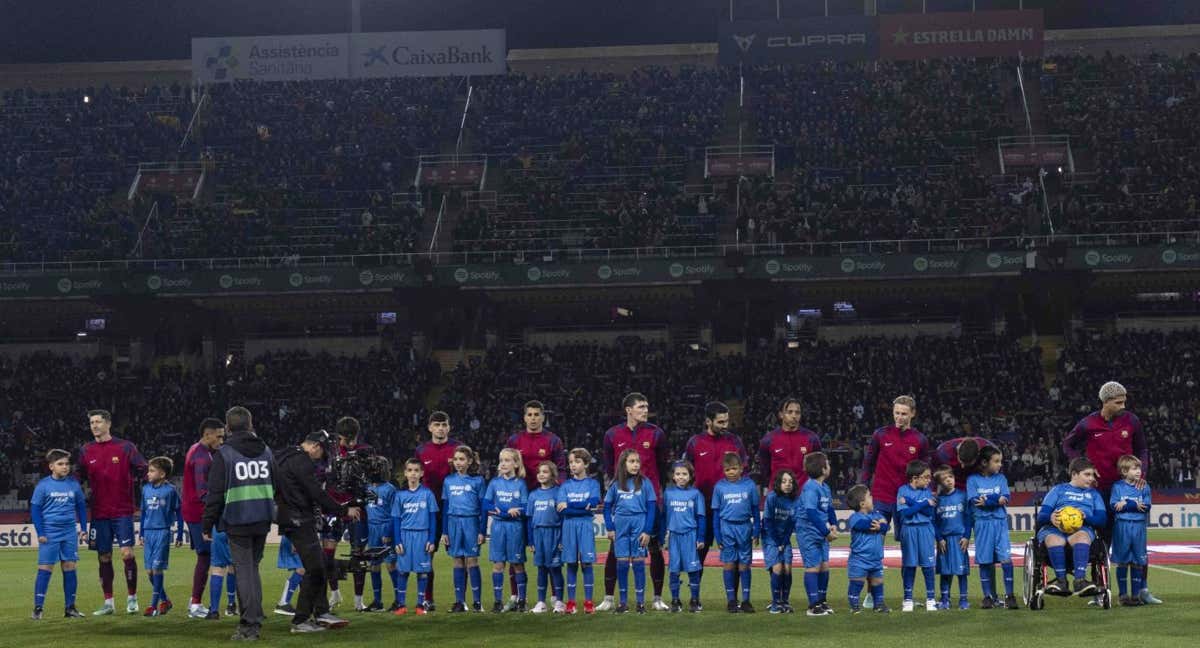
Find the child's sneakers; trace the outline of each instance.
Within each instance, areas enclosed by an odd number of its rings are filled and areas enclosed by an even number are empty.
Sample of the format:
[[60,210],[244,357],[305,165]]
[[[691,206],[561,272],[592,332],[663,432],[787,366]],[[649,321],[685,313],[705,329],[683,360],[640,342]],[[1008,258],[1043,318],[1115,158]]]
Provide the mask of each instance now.
[[727,612],[732,613],[740,613],[740,608],[738,604],[735,600],[728,600],[727,605]]
[[296,612],[294,607],[290,604],[277,604],[274,609],[274,614],[291,617],[294,617]]
[[1005,608],[1007,609],[1014,610],[1019,609],[1019,605],[1014,594],[1008,594],[1005,598]]
[[925,610],[929,612],[935,612],[939,610],[938,602],[934,599],[930,598],[931,599],[927,599],[925,606]]
[[1150,605],[1159,605],[1163,603],[1163,601],[1154,596],[1148,589],[1144,588],[1138,594],[1136,598],[1143,604]]
[[1095,584],[1085,578],[1077,578],[1074,583],[1073,587],[1073,591],[1076,596],[1084,597],[1094,594],[1097,589]]
[[42,607],[35,607],[31,615],[31,620],[42,620],[44,617],[44,611]]
[[902,605],[902,612],[910,612],[914,611],[914,601],[911,599],[904,599]]
[[670,612],[675,613],[680,613],[683,609],[683,604],[680,599],[676,598],[671,601],[670,606]]
[[950,606],[949,597],[944,597],[938,601],[938,605],[937,610],[949,610]]
[[984,596],[981,602],[981,609],[992,609],[996,607],[996,603],[994,599],[989,596]]
[[703,609],[699,599],[692,598],[689,602],[689,609],[688,607],[690,613],[700,613]]
[[584,601],[584,613],[588,615],[594,614],[598,609],[596,605],[590,600]]
[[402,605],[393,611],[392,615],[399,616],[403,616],[407,614],[408,610],[406,606]]
[[755,608],[749,600],[743,600],[740,605],[740,612],[743,613],[751,614],[756,612]]
[[64,615],[65,618],[84,618],[84,616],[73,604],[72,606],[65,608]]
[[531,613],[536,614],[543,614],[548,611],[548,607],[544,601],[540,601],[532,608]]
[[970,608],[969,600],[965,597],[960,597],[958,604],[958,610],[969,610]]
[[827,616],[831,614],[827,609],[819,603],[817,603],[809,607],[806,614],[811,617]]
[[561,601],[555,601],[553,607],[553,614],[565,614],[567,611],[566,605]]

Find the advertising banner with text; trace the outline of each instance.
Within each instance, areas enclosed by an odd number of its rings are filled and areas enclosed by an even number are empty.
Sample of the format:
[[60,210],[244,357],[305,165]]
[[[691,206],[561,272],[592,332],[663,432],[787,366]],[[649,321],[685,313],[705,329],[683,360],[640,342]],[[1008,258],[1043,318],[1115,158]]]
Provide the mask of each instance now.
[[350,59],[349,35],[339,34],[198,38],[193,38],[191,48],[193,81],[200,83],[222,83],[236,80],[279,81],[333,79],[347,79]]
[[506,31],[501,29],[488,30],[358,33],[350,35],[351,59],[351,76],[357,78],[417,76],[469,76],[506,74]]
[[718,26],[718,55],[720,63],[730,65],[741,63],[754,65],[790,63],[825,60],[843,61],[875,59],[878,55],[878,33],[875,19],[863,16],[843,16],[839,17],[818,17],[790,20],[722,21]]
[[502,74],[506,72],[506,32],[502,29],[453,31],[346,33],[305,35],[192,38],[192,64],[193,80],[200,83],[222,83],[236,80],[279,81],[420,76],[456,76]]
[[1044,47],[1044,23],[1042,10],[992,11],[916,14],[886,14],[879,17],[879,54],[882,59],[911,60],[956,57],[1014,57],[1021,53],[1026,57],[1041,57]]

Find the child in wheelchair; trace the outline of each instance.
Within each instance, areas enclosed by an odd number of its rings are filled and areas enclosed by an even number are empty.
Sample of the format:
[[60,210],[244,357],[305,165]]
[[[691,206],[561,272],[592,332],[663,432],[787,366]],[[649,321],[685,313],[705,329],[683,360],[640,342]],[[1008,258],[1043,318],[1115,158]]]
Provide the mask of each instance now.
[[[1047,594],[1087,596],[1097,593],[1097,585],[1086,578],[1091,545],[1096,540],[1096,529],[1105,527],[1107,517],[1106,505],[1101,495],[1095,488],[1097,481],[1097,472],[1093,464],[1083,456],[1071,461],[1069,468],[1071,478],[1070,482],[1057,485],[1046,496],[1036,518],[1040,527],[1036,540],[1045,546],[1048,560],[1057,577],[1045,587]],[[1077,529],[1066,528],[1060,515],[1061,510],[1069,506],[1079,509],[1084,517],[1084,525]],[[1070,589],[1066,576],[1066,553],[1069,546],[1072,554],[1074,585]]]

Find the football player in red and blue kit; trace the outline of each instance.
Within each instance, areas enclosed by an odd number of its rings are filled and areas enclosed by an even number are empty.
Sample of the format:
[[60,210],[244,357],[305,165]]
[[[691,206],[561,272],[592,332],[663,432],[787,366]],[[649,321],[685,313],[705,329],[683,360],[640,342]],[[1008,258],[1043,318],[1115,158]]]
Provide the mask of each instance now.
[[911,396],[899,396],[893,402],[893,424],[875,430],[865,454],[860,481],[870,485],[876,511],[882,514],[888,522],[893,524],[895,536],[899,540],[902,524],[898,518],[893,520],[898,489],[907,483],[906,468],[910,461],[919,460],[928,462],[932,454],[930,446],[925,436],[911,425],[916,412],[915,401]]
[[[1138,417],[1126,409],[1128,393],[1124,386],[1117,382],[1110,381],[1101,386],[1098,396],[1102,404],[1101,409],[1081,419],[1063,441],[1062,449],[1068,460],[1084,456],[1095,466],[1098,477],[1096,487],[1104,501],[1108,502],[1114,484],[1122,479],[1118,464],[1119,457],[1129,455],[1139,458],[1145,475],[1149,469],[1149,451],[1145,432]],[[1151,593],[1143,580],[1144,587],[1139,596],[1141,602],[1149,604],[1160,604],[1160,600]],[[1111,538],[1112,518],[1108,517],[1104,527],[1096,530],[1105,538]],[[1144,485],[1144,478],[1137,486]]]
[[204,507],[208,492],[208,476],[211,466],[213,453],[223,445],[225,434],[224,422],[215,418],[205,418],[200,425],[201,439],[190,447],[185,458],[181,499],[182,514],[192,548],[197,555],[197,559],[193,574],[193,582],[189,613],[190,618],[205,618],[208,611],[201,603],[211,564],[211,543],[203,539],[202,519]]
[[796,477],[797,481],[796,488],[798,493],[808,478],[804,470],[804,459],[808,454],[822,451],[821,439],[814,431],[801,426],[802,406],[798,398],[788,397],[781,402],[778,412],[781,425],[765,435],[759,443],[758,457],[758,467],[761,484],[764,488],[770,488],[779,472],[789,469]]
[[126,611],[130,614],[140,614],[137,598],[137,566],[133,549],[135,539],[133,521],[135,489],[138,480],[145,475],[148,463],[132,442],[111,436],[112,415],[108,411],[96,409],[87,413],[93,440],[82,447],[76,467],[76,477],[81,484],[86,482],[89,488],[89,509],[93,513],[88,545],[98,553],[100,580],[105,599],[104,604],[93,614],[98,616],[114,614],[112,548],[115,537],[121,550],[128,593]]
[[[445,479],[453,472],[453,458],[455,451],[461,444],[458,440],[450,438],[451,425],[448,414],[442,411],[433,411],[429,417],[427,427],[430,434],[430,441],[419,444],[415,451],[415,456],[422,464],[422,484],[434,494],[439,510],[446,511],[446,503],[442,496]],[[427,611],[434,611],[434,572],[431,566],[424,593],[424,599]],[[444,532],[443,525],[443,516],[439,516],[435,522],[435,536],[440,539]],[[439,549],[435,542],[434,553]]]
[[744,466],[749,464],[747,453],[741,440],[737,435],[729,433],[729,407],[720,402],[710,402],[705,407],[705,432],[695,435],[688,440],[684,453],[684,459],[693,465],[695,477],[694,487],[704,496],[705,510],[701,512],[705,519],[706,528],[701,530],[704,547],[698,550],[698,556],[702,566],[713,541],[713,518],[711,504],[714,487],[725,478],[723,460],[725,453],[733,453],[738,456]]
[[[649,412],[648,400],[645,395],[636,392],[626,395],[622,404],[626,417],[626,421],[607,430],[603,438],[602,461],[605,473],[610,480],[615,478],[615,466],[617,457],[627,449],[635,449],[641,460],[641,474],[654,485],[656,502],[662,502],[661,475],[668,471],[672,455],[666,435],[661,428],[648,422]],[[665,575],[665,564],[657,530],[653,528],[648,549],[654,593],[653,609],[657,611],[669,611],[670,607],[661,598]],[[614,608],[613,595],[617,579],[617,567],[615,554],[610,550],[605,566],[605,600],[596,608],[598,612],[610,610]],[[663,515],[657,515],[656,520],[662,521]]]
[[971,436],[954,438],[939,444],[934,451],[931,466],[947,466],[952,469],[956,484],[961,488],[965,487],[966,481],[970,475],[978,472],[977,468],[980,449],[987,447],[996,447],[991,441],[982,437]]

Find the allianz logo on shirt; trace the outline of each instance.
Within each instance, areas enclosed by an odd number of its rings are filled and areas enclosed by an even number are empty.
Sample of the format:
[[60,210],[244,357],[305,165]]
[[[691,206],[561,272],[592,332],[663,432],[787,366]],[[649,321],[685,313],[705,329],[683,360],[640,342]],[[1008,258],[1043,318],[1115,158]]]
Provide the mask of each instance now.
[[545,499],[541,499],[534,502],[534,510],[538,512],[545,511],[551,509],[556,503],[552,500]]
[[161,508],[165,505],[165,498],[156,496],[152,496],[146,499],[145,509],[150,510],[157,510]]
[[568,502],[582,502],[588,500],[588,493],[582,492],[570,492],[566,494],[566,498]]
[[520,499],[520,491],[503,491],[497,490],[495,493],[497,501],[508,502],[516,501]]
[[726,493],[722,495],[724,503],[729,504],[738,504],[748,500],[747,494],[743,493]]
[[451,496],[460,496],[469,493],[474,492],[473,486],[468,484],[464,485],[450,485],[449,492]]

